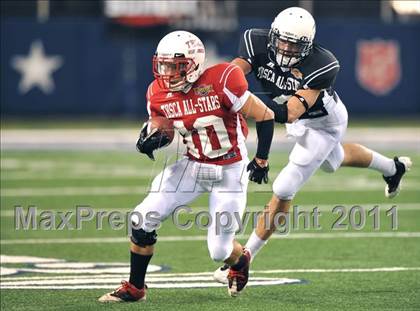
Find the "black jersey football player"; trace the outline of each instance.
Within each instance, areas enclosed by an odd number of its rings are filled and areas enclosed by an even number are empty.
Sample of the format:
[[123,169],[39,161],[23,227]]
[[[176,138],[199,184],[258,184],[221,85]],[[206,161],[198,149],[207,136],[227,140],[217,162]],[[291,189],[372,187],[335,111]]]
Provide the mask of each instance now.
[[[264,216],[260,215],[257,225],[246,245],[253,258],[264,245],[275,229],[274,216],[279,212],[287,213],[295,194],[318,168],[328,172],[333,172],[341,166],[364,167],[380,171],[386,183],[385,196],[391,198],[399,194],[401,178],[411,165],[411,160],[407,157],[388,158],[359,144],[341,142],[347,127],[347,111],[333,87],[340,65],[333,53],[313,41],[315,36],[315,21],[310,13],[300,7],[293,7],[280,12],[273,22],[270,29],[247,29],[241,37],[238,57],[231,61],[242,69],[245,74],[253,73],[262,86],[264,92],[270,99],[264,102],[275,112],[275,122],[286,123],[287,133],[296,139],[296,143],[290,154],[289,162],[278,175],[273,184],[273,195],[266,208],[270,216],[270,229],[266,229]],[[229,272],[226,266],[218,269],[214,276],[217,281],[227,282]],[[258,163],[262,166],[266,163]]]

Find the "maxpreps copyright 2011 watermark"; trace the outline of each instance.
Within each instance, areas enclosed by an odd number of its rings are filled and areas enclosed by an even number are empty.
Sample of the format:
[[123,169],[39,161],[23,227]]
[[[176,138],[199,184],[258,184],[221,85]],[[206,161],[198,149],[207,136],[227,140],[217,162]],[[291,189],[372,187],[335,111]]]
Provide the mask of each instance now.
[[[98,210],[88,206],[76,206],[74,210],[62,211],[40,210],[35,206],[29,206],[25,209],[21,206],[15,206],[14,212],[15,230],[83,230],[84,226],[94,224],[95,230],[102,230],[106,228],[113,230],[126,230],[129,235],[132,229],[139,229],[145,222],[149,228],[159,229],[162,225],[158,211],[149,212],[144,215],[136,211],[126,212],[119,210]],[[398,230],[398,211],[395,205],[385,210],[385,216],[381,214],[381,209],[379,204],[370,209],[357,205],[350,206],[338,205],[327,212],[316,207],[311,210],[303,209],[295,204],[289,213],[278,212],[272,220],[278,234],[286,235],[293,230],[323,230],[322,225],[331,230],[361,230],[365,229],[376,230],[384,229],[381,220],[386,217],[390,222],[385,229]],[[237,212],[218,212],[212,215],[207,211],[194,211],[190,206],[178,206],[164,222],[171,222],[177,229],[184,230],[197,229],[202,230],[215,229],[217,234],[224,230],[233,228],[239,234],[243,234],[250,225],[252,229],[256,228],[258,218],[261,214],[266,228],[270,227],[270,216],[266,210],[258,211],[246,211],[241,215]],[[321,225],[321,218],[328,214],[332,215]],[[136,218],[136,223],[132,223],[132,217]]]

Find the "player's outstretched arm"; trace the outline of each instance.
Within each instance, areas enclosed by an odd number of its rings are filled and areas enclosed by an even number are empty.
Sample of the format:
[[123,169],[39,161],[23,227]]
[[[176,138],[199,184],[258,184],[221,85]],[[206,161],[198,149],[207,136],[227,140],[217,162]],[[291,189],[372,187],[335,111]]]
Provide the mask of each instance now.
[[260,184],[263,182],[268,184],[268,172],[269,168],[268,163],[268,157],[274,131],[274,112],[266,106],[259,98],[252,94],[250,95],[240,111],[245,117],[255,119],[258,139],[257,152],[255,158],[248,165],[247,169],[250,173],[249,179]]
[[288,100],[287,105],[287,114],[288,112],[287,121],[289,123],[293,122],[296,120],[304,113],[312,107],[315,103],[321,91],[314,89],[308,89],[306,90],[299,90]]
[[270,120],[273,121],[274,119],[274,112],[263,103],[258,97],[251,93],[247,100],[243,106],[240,111],[246,118],[251,118],[255,119],[256,122],[266,121]]
[[271,109],[272,109],[275,115],[275,121],[279,123],[291,123],[298,119],[302,114],[309,110],[315,103],[321,91],[322,90],[310,89],[304,90],[302,89],[297,91],[294,95],[292,95],[286,104],[279,104],[274,101],[267,102],[266,105]]

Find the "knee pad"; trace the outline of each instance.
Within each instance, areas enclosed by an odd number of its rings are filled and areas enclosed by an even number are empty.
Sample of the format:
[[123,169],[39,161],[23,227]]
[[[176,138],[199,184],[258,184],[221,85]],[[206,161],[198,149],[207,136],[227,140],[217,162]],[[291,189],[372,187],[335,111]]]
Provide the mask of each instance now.
[[133,243],[138,246],[143,247],[150,246],[155,244],[157,240],[157,234],[155,230],[151,231],[152,232],[147,232],[140,228],[141,229],[134,229],[133,227],[131,237],[132,244]]
[[279,198],[285,200],[291,200],[304,183],[304,179],[302,174],[300,171],[301,167],[293,163],[289,163],[280,173],[275,180],[272,187],[273,189],[273,193]]

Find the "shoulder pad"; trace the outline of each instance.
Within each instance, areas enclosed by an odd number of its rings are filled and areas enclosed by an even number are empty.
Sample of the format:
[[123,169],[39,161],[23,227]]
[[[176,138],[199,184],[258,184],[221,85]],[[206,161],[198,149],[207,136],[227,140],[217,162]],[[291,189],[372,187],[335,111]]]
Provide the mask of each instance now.
[[302,84],[305,89],[309,88],[312,89],[321,89],[330,87],[334,83],[335,79],[340,67],[339,62],[331,52],[325,49],[318,45],[314,44],[312,52],[306,57],[302,63],[297,66],[300,72],[302,72],[303,78]]
[[266,54],[267,52],[268,35],[269,31],[268,29],[258,29],[254,28],[252,29],[247,29],[241,36],[238,51],[238,56],[246,60],[252,64],[253,59],[260,54]]

